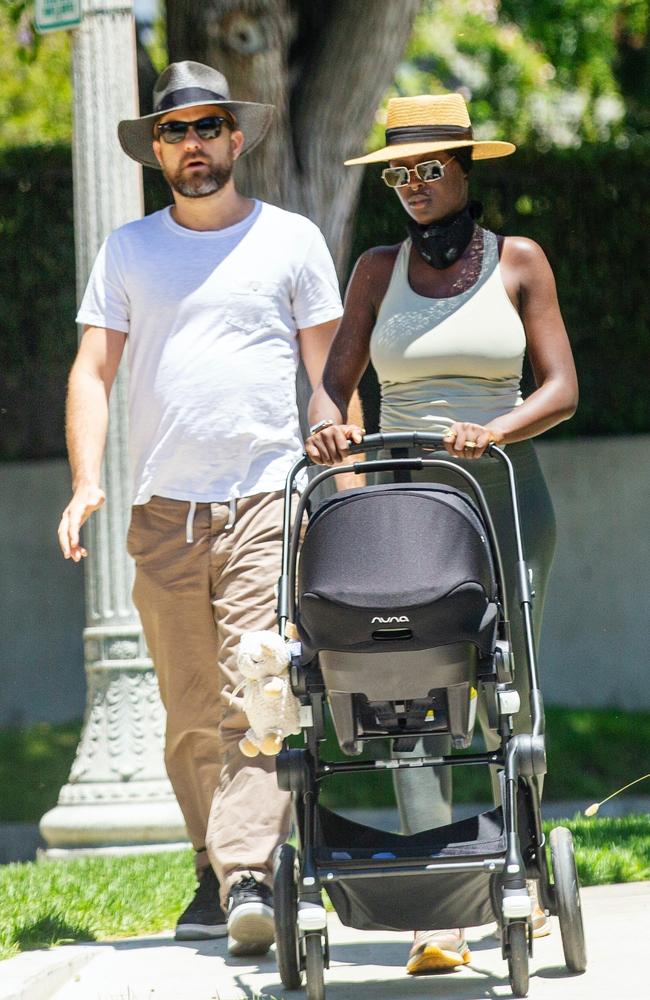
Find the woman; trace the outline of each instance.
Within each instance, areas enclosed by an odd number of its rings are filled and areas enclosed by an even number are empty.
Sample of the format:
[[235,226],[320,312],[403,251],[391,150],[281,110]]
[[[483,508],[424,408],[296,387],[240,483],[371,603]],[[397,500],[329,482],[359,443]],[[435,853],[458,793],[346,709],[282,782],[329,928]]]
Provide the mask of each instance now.
[[[456,94],[390,100],[385,148],[346,163],[388,163],[381,176],[394,189],[407,214],[409,238],[397,246],[372,248],[359,258],[348,287],[344,314],[320,384],[310,401],[310,435],[306,447],[311,459],[324,464],[339,463],[346,455],[349,441],[360,442],[363,429],[347,422],[347,404],[370,359],[374,364],[381,387],[381,431],[445,433],[445,450],[456,461],[477,461],[491,442],[506,447],[515,468],[522,512],[525,552],[535,580],[534,624],[537,640],[555,539],[554,516],[546,485],[530,439],[573,415],[577,404],[577,380],[569,342],[559,308],[552,271],[541,248],[528,238],[498,237],[476,224],[480,206],[468,199],[468,175],[474,161],[508,155],[516,149],[511,143],[474,140],[464,98]],[[451,769],[400,771],[395,776],[396,794],[405,834],[451,822]],[[510,606],[517,609],[514,542],[507,485],[501,463],[483,461],[472,468],[487,497],[502,549]],[[406,970],[415,974],[463,964],[471,957],[461,929],[416,933]],[[516,732],[531,731],[523,633],[517,610],[511,614],[517,685],[523,706],[515,720]],[[537,388],[523,401],[520,390],[523,357],[527,349]],[[447,737],[430,737],[416,751],[437,755],[450,751]],[[534,923],[536,937],[549,932],[548,920],[535,904]],[[459,481],[436,469],[433,478],[459,486]],[[483,726],[488,749],[496,748],[498,740]],[[431,471],[415,476],[425,480]]]

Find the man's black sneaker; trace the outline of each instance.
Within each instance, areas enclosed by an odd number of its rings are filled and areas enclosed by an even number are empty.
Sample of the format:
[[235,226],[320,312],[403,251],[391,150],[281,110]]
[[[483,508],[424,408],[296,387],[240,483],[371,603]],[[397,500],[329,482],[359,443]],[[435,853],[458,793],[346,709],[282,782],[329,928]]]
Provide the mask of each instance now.
[[210,865],[202,874],[193,899],[178,919],[175,932],[175,939],[180,941],[213,939],[225,936],[227,932],[227,918],[219,902],[219,883],[213,870]]
[[243,876],[231,889],[228,898],[228,948],[231,955],[236,956],[258,955],[265,954],[274,940],[274,926],[273,897],[269,888],[256,880],[252,875]]

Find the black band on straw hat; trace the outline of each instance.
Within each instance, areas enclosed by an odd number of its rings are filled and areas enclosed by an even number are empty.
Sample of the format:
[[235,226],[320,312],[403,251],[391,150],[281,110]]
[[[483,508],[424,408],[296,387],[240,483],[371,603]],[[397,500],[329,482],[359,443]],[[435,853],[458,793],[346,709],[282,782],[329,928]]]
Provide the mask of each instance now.
[[396,145],[408,142],[456,140],[462,139],[473,140],[473,131],[471,127],[447,125],[433,126],[416,125],[388,128],[385,133],[387,145]]

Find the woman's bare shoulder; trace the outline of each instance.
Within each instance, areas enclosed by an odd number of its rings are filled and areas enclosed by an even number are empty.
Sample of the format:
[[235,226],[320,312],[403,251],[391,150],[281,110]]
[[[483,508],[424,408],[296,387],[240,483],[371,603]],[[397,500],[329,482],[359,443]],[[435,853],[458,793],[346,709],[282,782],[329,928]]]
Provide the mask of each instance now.
[[500,238],[502,242],[501,261],[515,266],[530,267],[548,262],[546,256],[541,246],[530,238],[519,236],[507,236]]
[[385,290],[401,245],[397,244],[392,246],[377,246],[364,251],[356,261],[351,280],[356,285],[363,285],[371,287],[383,286]]

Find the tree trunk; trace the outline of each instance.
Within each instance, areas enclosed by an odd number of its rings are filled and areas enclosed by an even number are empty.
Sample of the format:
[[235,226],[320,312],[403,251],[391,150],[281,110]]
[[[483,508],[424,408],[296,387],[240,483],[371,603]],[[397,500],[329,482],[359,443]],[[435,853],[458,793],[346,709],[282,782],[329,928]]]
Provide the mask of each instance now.
[[234,98],[272,103],[277,108],[274,123],[265,141],[238,165],[238,185],[242,191],[310,217],[323,231],[342,278],[346,272],[353,221],[363,170],[342,166],[345,159],[362,153],[379,103],[391,81],[422,0],[204,0],[167,0],[167,25],[170,62],[190,58],[218,67],[226,75]]

